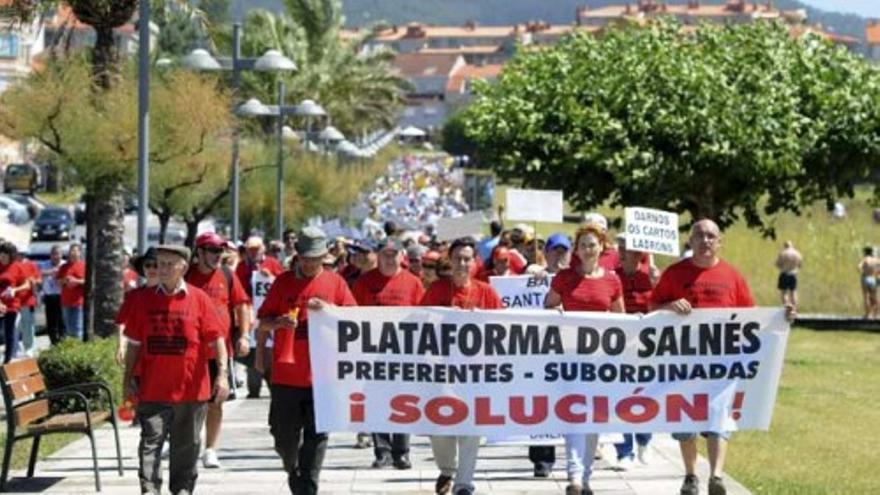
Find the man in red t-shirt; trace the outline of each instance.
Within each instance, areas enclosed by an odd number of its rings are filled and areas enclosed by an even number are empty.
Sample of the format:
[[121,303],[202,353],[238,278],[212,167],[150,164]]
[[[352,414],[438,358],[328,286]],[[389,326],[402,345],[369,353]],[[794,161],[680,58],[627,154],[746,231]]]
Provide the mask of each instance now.
[[[417,306],[422,298],[424,291],[421,281],[416,275],[402,268],[403,247],[399,241],[393,238],[387,238],[380,246],[378,252],[378,267],[362,275],[354,284],[353,294],[359,306]],[[375,459],[373,463],[373,468],[381,468],[393,466],[398,469],[411,469],[409,457],[409,434],[373,433]]]
[[[438,280],[429,287],[421,302],[421,306],[432,306],[455,307],[463,309],[502,309],[501,298],[490,285],[471,277],[471,271],[475,262],[476,252],[474,241],[469,238],[454,240],[449,249],[449,256],[452,267],[452,278]],[[430,436],[432,449],[436,463],[441,472],[435,484],[435,493],[442,494],[450,493],[450,489],[456,494],[463,490],[467,493],[473,493],[474,489],[473,481],[480,440],[480,436]]]
[[[736,269],[719,258],[722,237],[718,225],[711,220],[705,219],[697,222],[692,227],[689,244],[693,250],[693,255],[667,268],[654,289],[651,299],[651,308],[656,309],[668,309],[682,315],[689,314],[693,308],[726,308],[755,306],[747,283]],[[731,432],[702,432],[707,439],[710,468],[709,493],[713,495],[725,493],[722,475],[727,445]],[[694,495],[700,492],[696,475],[697,447],[697,433],[681,433],[672,435],[679,441],[686,474],[681,490],[682,495]],[[793,318],[793,312],[789,308],[788,316]]]
[[260,365],[269,333],[273,334],[274,344],[272,364],[272,388],[269,421],[276,451],[281,458],[288,476],[290,492],[299,494],[317,494],[320,474],[329,435],[316,432],[308,335],[308,312],[321,309],[326,305],[355,306],[356,302],[345,281],[339,275],[323,269],[323,258],[328,253],[326,236],[320,228],[306,227],[299,233],[296,248],[298,254],[295,268],[280,275],[272,285],[257,315],[260,321],[256,362]]
[[[245,254],[235,268],[235,273],[250,300],[255,300],[253,272],[259,272],[271,281],[284,272],[284,268],[276,259],[266,255],[266,251],[262,238],[255,236],[250,236],[245,243]],[[249,351],[245,357],[236,357],[237,361],[247,367],[247,380],[248,398],[259,398],[262,385],[265,378],[269,387],[269,374],[264,375],[257,371],[255,360],[257,343],[254,337],[254,332],[250,332]],[[265,363],[261,363],[261,368],[265,369]]]
[[0,241],[0,321],[3,327],[5,343],[4,365],[16,357],[17,346],[19,339],[17,323],[21,306],[21,299],[20,294],[30,288],[28,280],[28,273],[16,259],[17,251],[16,246],[12,243]]
[[[190,268],[186,276],[186,282],[201,289],[209,296],[216,306],[223,325],[223,337],[227,344],[227,351],[230,356],[244,357],[249,353],[250,301],[239,280],[228,267],[221,266],[221,258],[225,245],[225,240],[214,232],[207,232],[198,236],[196,240],[197,263]],[[223,402],[209,403],[206,418],[205,449],[202,460],[204,468],[221,468],[216,449],[218,444],[223,414]],[[209,352],[209,372],[212,383],[216,378],[216,374],[220,367],[213,352]],[[233,329],[234,322],[238,322],[237,331]]]
[[[162,484],[160,455],[167,434],[170,439],[170,493],[193,493],[197,476],[197,464],[200,448],[200,434],[205,418],[207,401],[223,402],[228,394],[226,342],[222,336],[225,331],[220,310],[204,291],[184,282],[184,276],[190,256],[189,248],[181,246],[157,246],[157,263],[160,283],[155,290],[146,290],[138,299],[140,318],[130,318],[124,331],[128,341],[122,397],[138,400],[137,416],[142,428],[138,453],[140,462],[139,474],[142,493],[160,493]],[[207,360],[210,346],[214,349],[219,367],[216,379],[212,384],[209,379]],[[140,374],[135,384],[132,374],[135,365],[139,360]]]
[[83,340],[83,315],[85,272],[85,263],[81,259],[81,245],[73,243],[69,248],[67,261],[58,270],[57,279],[61,288],[61,297],[62,315],[67,336]]

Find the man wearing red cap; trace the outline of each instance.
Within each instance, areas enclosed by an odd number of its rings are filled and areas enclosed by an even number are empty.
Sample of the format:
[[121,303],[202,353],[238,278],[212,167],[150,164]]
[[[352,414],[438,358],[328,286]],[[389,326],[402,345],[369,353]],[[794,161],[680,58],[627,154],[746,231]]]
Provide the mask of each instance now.
[[[205,291],[214,303],[225,330],[223,337],[227,341],[227,355],[247,356],[249,349],[249,338],[250,320],[249,299],[238,279],[229,268],[221,264],[221,258],[225,245],[224,239],[215,233],[207,232],[198,236],[196,240],[197,263],[190,268],[186,276],[186,282]],[[208,407],[206,418],[205,450],[203,456],[203,465],[207,468],[219,468],[220,464],[216,454],[223,414],[223,402],[211,402]],[[218,370],[227,367],[229,363],[218,364],[215,353],[210,352],[208,364],[211,382],[215,381]],[[237,331],[232,327],[238,322]]]
[[517,273],[510,265],[519,263],[519,258],[512,255],[511,250],[503,246],[496,246],[492,251],[490,262],[480,273],[477,278],[484,282],[489,282],[489,278],[493,276],[509,276]]
[[[354,283],[353,294],[359,306],[417,306],[422,298],[424,290],[418,277],[402,268],[402,258],[403,248],[399,241],[393,238],[387,238],[380,247],[378,254],[378,267],[365,273]],[[408,469],[412,467],[409,458],[409,434],[373,433],[375,459],[373,463],[373,468],[384,468],[392,465],[398,469]]]

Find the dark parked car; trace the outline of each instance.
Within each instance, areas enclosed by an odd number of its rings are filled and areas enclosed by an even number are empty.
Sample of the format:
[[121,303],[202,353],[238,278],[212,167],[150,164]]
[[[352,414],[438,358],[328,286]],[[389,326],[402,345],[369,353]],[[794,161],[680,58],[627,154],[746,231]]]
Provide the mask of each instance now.
[[40,212],[33,225],[31,237],[33,241],[46,240],[70,240],[73,235],[74,224],[73,217],[68,209],[60,207],[47,207]]

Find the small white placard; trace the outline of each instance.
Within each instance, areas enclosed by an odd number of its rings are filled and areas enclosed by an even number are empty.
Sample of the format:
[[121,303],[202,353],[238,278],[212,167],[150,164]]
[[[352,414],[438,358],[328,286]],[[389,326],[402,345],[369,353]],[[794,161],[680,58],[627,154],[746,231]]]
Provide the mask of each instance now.
[[534,190],[506,189],[506,219],[513,221],[527,221],[563,223],[563,191],[551,190]]
[[678,257],[680,252],[678,215],[674,213],[653,209],[637,207],[627,207],[625,213],[626,249],[631,250],[654,253],[664,255]]
[[472,236],[479,240],[483,235],[484,231],[485,219],[482,212],[473,212],[462,216],[453,218],[440,218],[437,223],[436,230],[437,236],[439,240],[453,240],[463,237]]

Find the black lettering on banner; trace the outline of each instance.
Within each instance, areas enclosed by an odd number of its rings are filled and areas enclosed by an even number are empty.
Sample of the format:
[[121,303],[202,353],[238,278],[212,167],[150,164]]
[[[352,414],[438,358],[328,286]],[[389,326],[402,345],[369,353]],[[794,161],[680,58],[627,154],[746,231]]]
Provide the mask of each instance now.
[[267,281],[259,281],[254,284],[254,296],[260,298],[265,298],[268,293],[272,283]]

